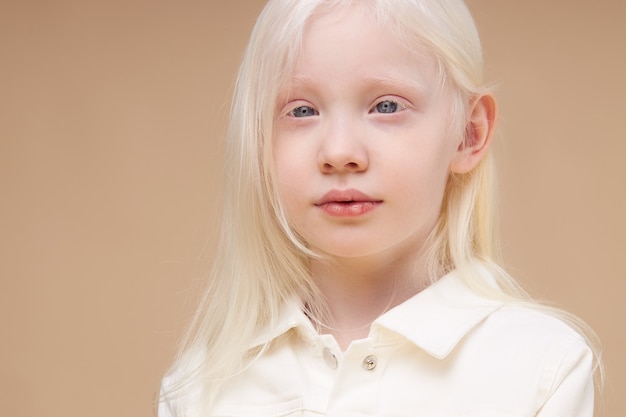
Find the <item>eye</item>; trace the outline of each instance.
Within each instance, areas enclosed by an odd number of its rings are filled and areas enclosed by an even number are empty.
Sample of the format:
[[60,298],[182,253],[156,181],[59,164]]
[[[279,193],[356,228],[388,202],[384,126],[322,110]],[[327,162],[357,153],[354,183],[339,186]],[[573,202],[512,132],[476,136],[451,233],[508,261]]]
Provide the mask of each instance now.
[[291,116],[299,118],[304,117],[316,116],[319,115],[319,112],[310,106],[299,106],[294,109],[289,113]]
[[388,100],[384,100],[378,103],[377,103],[372,112],[383,113],[394,113],[403,108],[403,106],[397,102],[396,101]]

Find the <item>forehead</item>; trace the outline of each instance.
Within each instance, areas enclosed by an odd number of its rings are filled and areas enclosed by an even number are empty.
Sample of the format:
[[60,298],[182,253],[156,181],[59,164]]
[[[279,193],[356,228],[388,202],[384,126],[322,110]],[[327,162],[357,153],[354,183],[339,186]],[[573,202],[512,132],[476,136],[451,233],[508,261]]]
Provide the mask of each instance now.
[[330,78],[377,78],[392,79],[411,78],[416,82],[427,84],[435,84],[437,79],[438,65],[431,54],[417,42],[409,42],[399,29],[393,26],[388,18],[383,22],[375,16],[374,9],[362,3],[322,9],[310,17],[304,28],[300,49],[292,66],[291,81],[297,79]]

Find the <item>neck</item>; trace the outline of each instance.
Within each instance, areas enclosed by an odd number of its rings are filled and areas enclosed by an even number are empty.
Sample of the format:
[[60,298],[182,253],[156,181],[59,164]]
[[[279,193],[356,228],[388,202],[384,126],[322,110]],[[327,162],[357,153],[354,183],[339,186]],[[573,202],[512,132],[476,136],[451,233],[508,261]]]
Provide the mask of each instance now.
[[325,261],[312,261],[311,270],[314,278],[326,299],[330,319],[328,323],[316,323],[320,332],[332,334],[344,351],[352,341],[368,336],[371,323],[380,315],[410,298],[426,286],[426,277],[425,268],[413,259],[378,262],[374,260],[345,258]]

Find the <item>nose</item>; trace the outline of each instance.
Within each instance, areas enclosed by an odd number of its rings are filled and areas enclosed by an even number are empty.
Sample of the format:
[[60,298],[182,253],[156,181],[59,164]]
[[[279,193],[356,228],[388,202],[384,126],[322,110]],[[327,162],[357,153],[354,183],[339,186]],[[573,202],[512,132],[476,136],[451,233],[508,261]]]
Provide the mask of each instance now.
[[369,165],[369,156],[362,132],[358,128],[355,123],[351,123],[341,119],[330,124],[326,130],[318,154],[318,165],[321,172],[325,174],[342,173],[356,173],[366,171]]

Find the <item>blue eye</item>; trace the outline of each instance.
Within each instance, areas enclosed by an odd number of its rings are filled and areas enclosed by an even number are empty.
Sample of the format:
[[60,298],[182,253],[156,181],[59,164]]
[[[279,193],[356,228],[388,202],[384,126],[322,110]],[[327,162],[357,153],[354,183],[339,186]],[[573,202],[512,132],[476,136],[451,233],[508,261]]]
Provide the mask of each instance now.
[[309,106],[299,106],[291,111],[290,114],[295,117],[307,117],[319,115],[319,112],[313,108]]
[[375,106],[375,108],[376,112],[381,113],[395,113],[398,109],[398,103],[390,100],[385,100],[380,102]]

